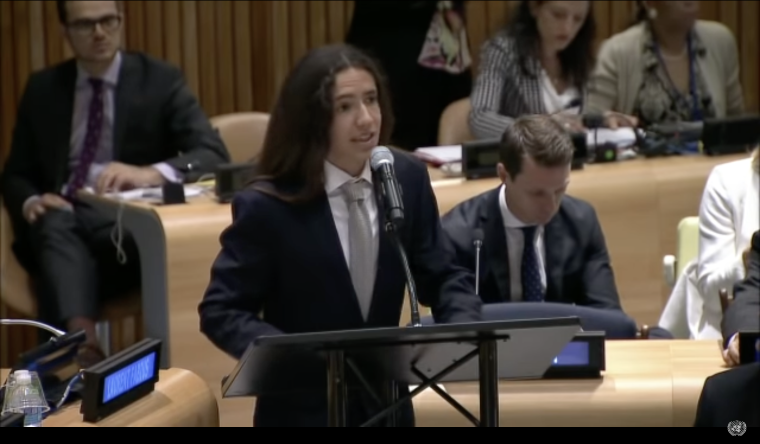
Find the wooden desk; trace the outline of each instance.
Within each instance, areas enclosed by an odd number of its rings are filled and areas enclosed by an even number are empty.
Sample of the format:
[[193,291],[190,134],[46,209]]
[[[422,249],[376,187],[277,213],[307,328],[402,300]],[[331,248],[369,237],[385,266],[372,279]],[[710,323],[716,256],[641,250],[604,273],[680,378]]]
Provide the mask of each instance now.
[[[528,427],[673,427],[692,427],[697,405],[704,381],[707,377],[724,370],[716,341],[609,341],[606,346],[607,358],[607,370],[601,380],[568,380],[503,382],[500,386],[500,420],[503,427],[523,426]],[[414,400],[418,427],[469,427],[468,422],[434,392],[427,391]],[[479,413],[478,384],[446,384],[446,391],[477,417]]]
[[[589,165],[583,170],[573,171],[568,194],[589,201],[595,207],[604,231],[624,309],[640,323],[656,324],[670,292],[662,276],[662,257],[676,252],[677,224],[685,217],[698,215],[701,198],[707,177],[714,166],[746,157],[746,155],[716,157],[695,156],[642,159],[616,163]],[[459,203],[498,186],[498,179],[467,181],[460,179],[442,179],[439,170],[431,170],[431,176],[442,215]]]
[[[70,404],[44,421],[43,427],[96,427],[100,428],[141,427],[219,427],[219,412],[216,399],[207,384],[199,377],[190,371],[176,368],[162,371],[154,392],[133,404],[96,424],[83,423],[80,411],[81,403],[77,402]],[[0,380],[6,381],[9,371],[3,368],[0,372]]]

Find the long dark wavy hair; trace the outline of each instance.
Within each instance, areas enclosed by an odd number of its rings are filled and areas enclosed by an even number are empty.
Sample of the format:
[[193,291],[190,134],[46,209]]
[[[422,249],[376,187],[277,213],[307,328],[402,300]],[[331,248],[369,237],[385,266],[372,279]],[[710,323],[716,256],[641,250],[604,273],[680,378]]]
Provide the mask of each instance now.
[[[594,44],[596,33],[596,25],[592,5],[584,22],[578,33],[566,49],[559,53],[559,57],[565,79],[572,81],[573,85],[581,90],[585,88],[595,63]],[[524,73],[530,75],[534,74],[530,69],[530,63],[536,56],[540,43],[540,37],[536,20],[531,13],[531,1],[521,1],[510,21],[506,33],[514,40],[519,62]],[[546,2],[540,0],[535,2],[539,5]]]
[[255,189],[292,203],[309,201],[324,192],[324,162],[330,147],[330,131],[334,114],[333,94],[337,75],[350,68],[362,69],[371,74],[375,80],[382,119],[378,145],[388,145],[393,128],[394,121],[388,88],[379,64],[360,50],[350,45],[338,44],[314,49],[301,59],[290,73],[283,84],[270,118],[261,154],[257,163],[257,175],[252,184]]

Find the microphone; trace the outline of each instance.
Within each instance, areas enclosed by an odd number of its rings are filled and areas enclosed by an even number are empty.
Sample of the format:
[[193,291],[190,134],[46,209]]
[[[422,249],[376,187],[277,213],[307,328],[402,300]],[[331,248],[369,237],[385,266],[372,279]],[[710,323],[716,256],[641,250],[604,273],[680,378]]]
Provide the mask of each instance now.
[[386,223],[394,225],[393,229],[398,229],[403,224],[404,218],[404,210],[401,187],[398,183],[393,166],[394,162],[394,158],[389,148],[382,146],[378,146],[372,150],[370,164],[375,178],[379,184],[385,210]]
[[476,251],[475,274],[475,290],[476,296],[480,296],[479,288],[480,284],[480,258],[483,241],[484,237],[484,233],[482,229],[479,228],[474,231],[473,242]]
[[394,158],[389,148],[382,146],[378,146],[372,150],[370,164],[376,184],[380,191],[385,209],[385,228],[397,250],[406,276],[410,302],[412,327],[422,327],[419,309],[419,300],[415,282],[411,270],[408,258],[402,243],[398,235],[398,231],[404,221],[404,211],[400,185],[397,181],[393,167]]

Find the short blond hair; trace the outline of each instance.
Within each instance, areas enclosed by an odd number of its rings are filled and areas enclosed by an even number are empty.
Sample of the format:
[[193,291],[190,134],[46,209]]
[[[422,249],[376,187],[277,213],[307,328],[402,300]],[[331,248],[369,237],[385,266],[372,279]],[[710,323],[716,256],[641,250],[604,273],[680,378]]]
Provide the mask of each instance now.
[[755,170],[759,175],[760,173],[760,146],[759,146],[755,148],[753,156],[753,166]]

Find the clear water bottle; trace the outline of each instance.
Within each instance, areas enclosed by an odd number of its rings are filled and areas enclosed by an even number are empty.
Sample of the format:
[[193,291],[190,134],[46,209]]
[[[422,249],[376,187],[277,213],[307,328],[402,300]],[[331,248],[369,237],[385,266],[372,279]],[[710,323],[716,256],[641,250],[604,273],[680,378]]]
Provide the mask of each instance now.
[[25,370],[21,370],[14,373],[12,380],[6,388],[6,399],[3,411],[22,414],[25,416],[24,423],[24,427],[38,428],[42,427],[43,415],[50,410],[50,409],[45,399],[39,379],[36,374]]

